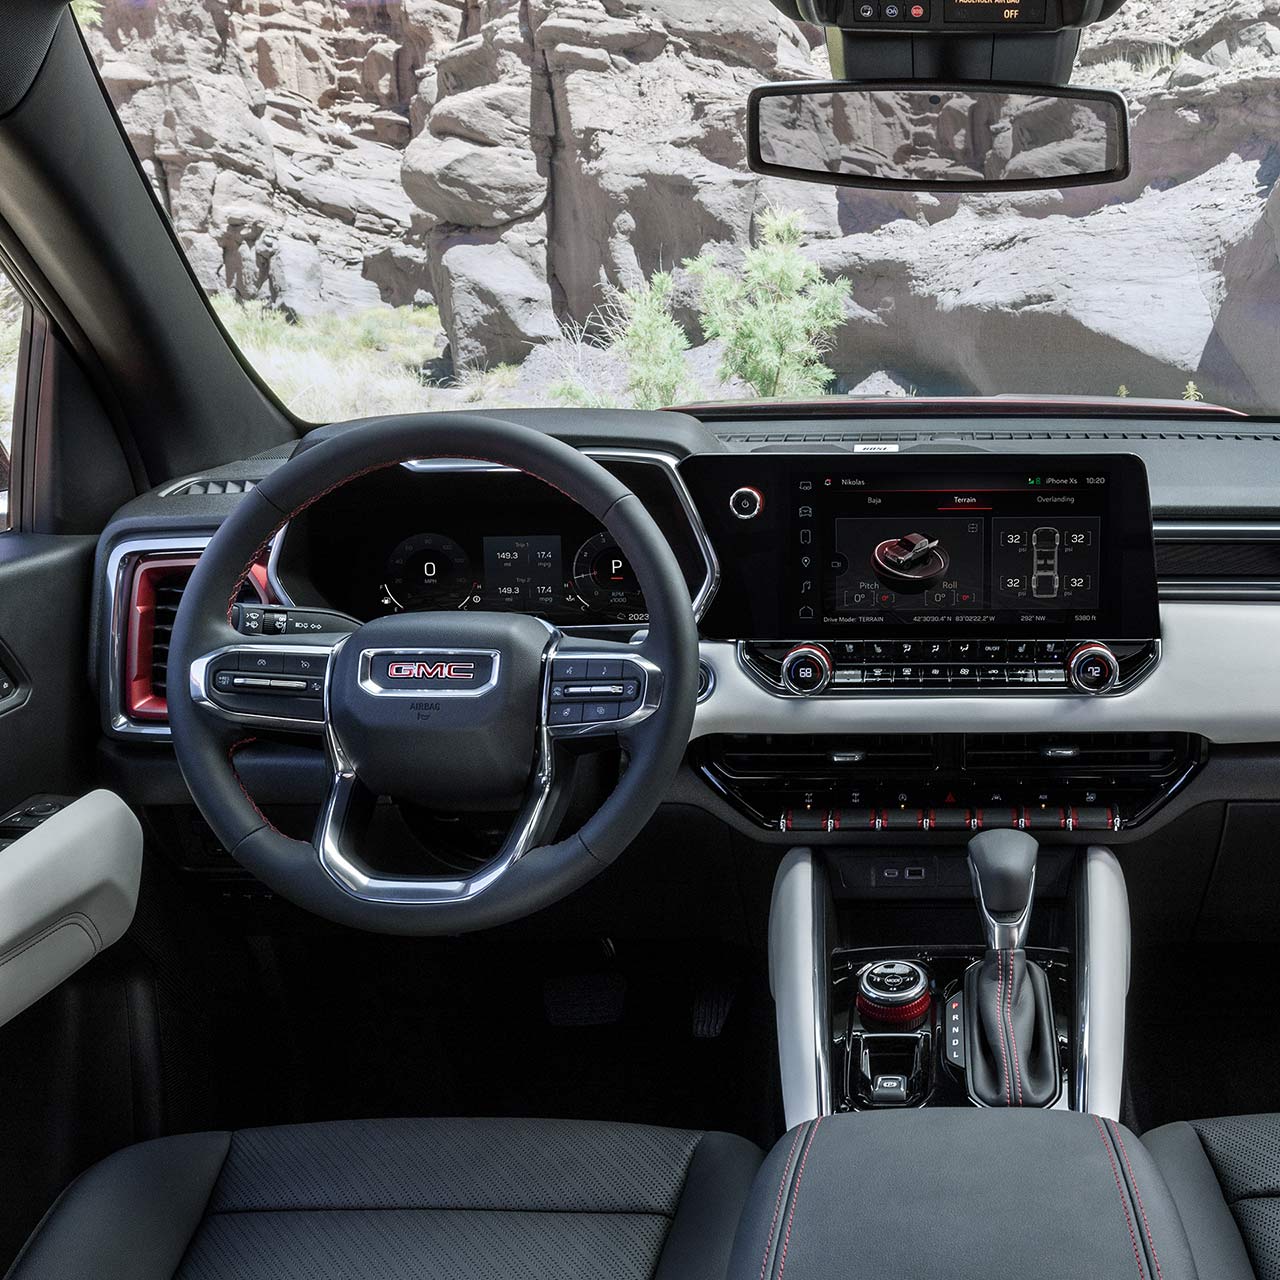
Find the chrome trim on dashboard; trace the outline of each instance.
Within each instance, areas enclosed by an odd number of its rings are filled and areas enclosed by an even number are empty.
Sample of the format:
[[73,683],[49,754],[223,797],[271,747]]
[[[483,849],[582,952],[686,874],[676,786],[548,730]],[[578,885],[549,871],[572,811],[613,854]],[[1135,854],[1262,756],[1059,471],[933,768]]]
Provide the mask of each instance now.
[[106,666],[106,728],[111,734],[165,740],[171,737],[167,721],[145,722],[132,719],[125,713],[123,693],[124,650],[128,632],[125,613],[128,608],[128,582],[130,573],[141,559],[168,555],[183,556],[206,548],[212,535],[159,535],[124,539],[112,548],[106,563],[105,612],[108,623]]
[[1152,523],[1155,542],[1251,541],[1280,541],[1280,522],[1187,521],[1157,520]]
[[[621,448],[581,449],[584,455],[596,461],[608,460],[658,466],[665,471],[697,544],[706,572],[702,585],[693,597],[692,604],[695,619],[701,619],[718,589],[721,573],[718,561],[692,497],[678,469],[678,459],[672,455],[656,451]],[[423,473],[468,472],[513,473],[518,469],[473,459],[432,458],[400,463],[404,469]],[[267,581],[280,603],[286,606],[294,605],[280,578],[279,564],[288,528],[286,523],[273,541],[267,565]]]
[[832,1111],[829,1004],[828,890],[825,868],[810,848],[792,848],[783,858],[774,882],[768,925],[768,966],[771,992],[774,998],[785,1127],[789,1129]]
[[1105,846],[1090,846],[1084,853],[1078,870],[1076,903],[1077,933],[1075,961],[1077,1000],[1076,1052],[1073,1066],[1074,1110],[1116,1120],[1120,1117],[1125,1051],[1125,1015],[1131,963],[1130,915],[1123,872],[1113,851]]
[[702,641],[699,654],[718,674],[717,695],[697,707],[691,738],[724,733],[936,733],[944,725],[947,732],[1077,733],[1118,731],[1195,733],[1218,744],[1275,742],[1280,738],[1280,669],[1273,656],[1280,651],[1280,610],[1242,604],[1190,602],[1163,605],[1160,662],[1141,683],[1121,695],[1063,697],[1036,689],[1012,697],[984,695],[981,688],[937,697],[924,691],[885,695],[869,691],[853,699],[837,697],[793,698],[769,692],[740,666],[733,641]]

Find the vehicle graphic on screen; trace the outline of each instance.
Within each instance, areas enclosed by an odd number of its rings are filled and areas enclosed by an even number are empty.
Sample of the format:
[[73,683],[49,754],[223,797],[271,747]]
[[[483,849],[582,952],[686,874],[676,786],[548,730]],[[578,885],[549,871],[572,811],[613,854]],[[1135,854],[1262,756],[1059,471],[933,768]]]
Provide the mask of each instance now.
[[1032,597],[1044,599],[1056,598],[1060,592],[1059,551],[1062,536],[1056,527],[1041,526],[1033,531],[1032,542],[1034,558],[1033,564]]

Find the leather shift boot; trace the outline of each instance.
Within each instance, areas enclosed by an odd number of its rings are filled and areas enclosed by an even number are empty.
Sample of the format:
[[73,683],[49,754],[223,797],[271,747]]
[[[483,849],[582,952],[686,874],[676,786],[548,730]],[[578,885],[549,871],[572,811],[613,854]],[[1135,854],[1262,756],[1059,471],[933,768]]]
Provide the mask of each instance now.
[[965,1016],[968,1023],[969,1059],[966,1066],[971,1091],[974,1097],[989,1107],[1045,1107],[1055,1099],[1061,1082],[1048,978],[1040,967],[1027,961],[1024,950],[988,951],[983,961],[969,970],[965,980]]

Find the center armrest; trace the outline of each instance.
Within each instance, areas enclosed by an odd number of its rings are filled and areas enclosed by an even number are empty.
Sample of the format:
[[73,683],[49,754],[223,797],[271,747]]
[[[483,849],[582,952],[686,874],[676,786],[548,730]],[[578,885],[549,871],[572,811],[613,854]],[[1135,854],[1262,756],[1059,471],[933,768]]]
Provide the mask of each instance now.
[[1196,1273],[1184,1231],[1162,1176],[1136,1136],[1116,1123],[1065,1111],[927,1109],[825,1116],[789,1131],[771,1152],[756,1179],[740,1225],[730,1275],[736,1280],[834,1280],[859,1275],[906,1280],[944,1275],[950,1280],[991,1280],[992,1275],[1080,1280],[1194,1280]]

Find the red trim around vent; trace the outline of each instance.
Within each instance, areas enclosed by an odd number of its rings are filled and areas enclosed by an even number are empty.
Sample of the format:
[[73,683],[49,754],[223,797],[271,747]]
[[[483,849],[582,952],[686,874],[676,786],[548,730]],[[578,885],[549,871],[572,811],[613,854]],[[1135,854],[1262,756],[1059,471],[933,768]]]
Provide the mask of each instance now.
[[[188,579],[199,557],[178,555],[142,557],[134,569],[130,583],[124,652],[123,695],[124,710],[129,719],[153,722],[167,720],[167,703],[165,697],[156,693],[153,684],[155,610],[158,586],[167,579],[180,576]],[[264,605],[272,598],[266,585],[265,566],[261,566],[263,572],[250,575],[253,586]]]

